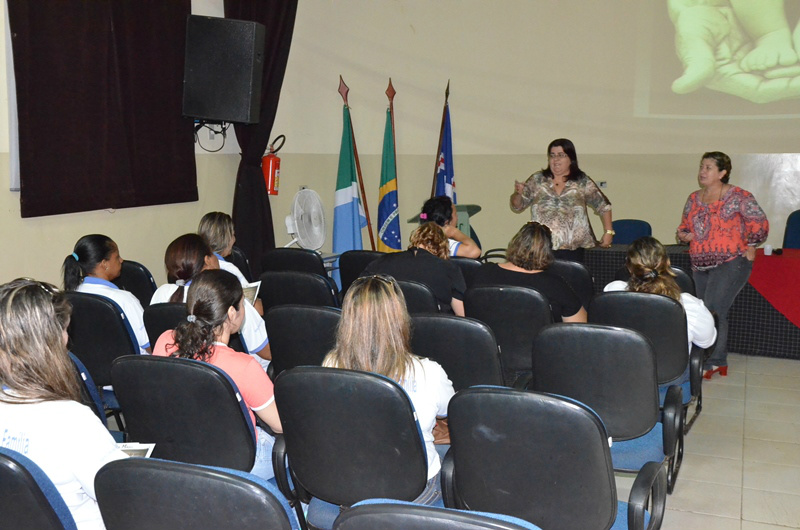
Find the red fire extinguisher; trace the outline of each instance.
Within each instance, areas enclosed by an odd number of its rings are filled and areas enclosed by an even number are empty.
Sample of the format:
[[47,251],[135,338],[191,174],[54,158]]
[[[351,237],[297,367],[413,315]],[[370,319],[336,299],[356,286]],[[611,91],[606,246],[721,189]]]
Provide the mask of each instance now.
[[[262,171],[265,181],[267,193],[271,195],[277,195],[279,190],[280,178],[280,159],[276,154],[283,146],[285,142],[285,135],[278,135],[269,146],[269,150],[267,154],[262,157]],[[281,144],[275,149],[274,144],[281,140]]]

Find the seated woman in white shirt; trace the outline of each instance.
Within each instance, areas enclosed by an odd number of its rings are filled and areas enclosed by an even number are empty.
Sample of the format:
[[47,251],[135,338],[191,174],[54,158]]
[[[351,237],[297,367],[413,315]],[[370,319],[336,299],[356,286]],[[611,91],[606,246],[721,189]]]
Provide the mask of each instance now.
[[627,283],[618,279],[605,286],[604,291],[620,291],[624,290],[665,295],[678,301],[683,305],[687,317],[688,347],[690,351],[692,343],[701,348],[707,348],[714,344],[717,334],[713,316],[701,300],[688,293],[682,293],[675,280],[675,274],[672,270],[669,258],[664,247],[657,239],[648,236],[637,239],[628,247],[626,265],[631,276]]
[[[248,280],[235,264],[225,259],[231,256],[232,249],[236,241],[234,224],[232,219],[228,214],[221,212],[209,212],[203,216],[199,224],[197,233],[203,238],[217,257],[219,264],[219,268],[235,275],[239,280],[243,287],[249,284]],[[254,305],[259,314],[263,316],[263,308],[261,300],[257,299]]]
[[[195,276],[204,270],[220,268],[218,259],[209,246],[199,234],[185,234],[172,241],[165,252],[165,261],[168,283],[159,287],[153,295],[151,304],[167,302],[186,302],[188,288]],[[249,301],[244,300],[245,319],[240,332],[240,337],[247,352],[254,356],[265,369],[268,365],[271,355],[268,338],[264,321]]]
[[107,236],[98,234],[90,234],[79,239],[70,255],[65,258],[62,266],[64,290],[93,294],[105,297],[115,302],[122,310],[129,322],[138,343],[136,346],[145,354],[151,350],[143,319],[143,309],[138,299],[131,293],[121,289],[111,282],[121,274],[122,261],[117,244]]
[[424,204],[420,216],[420,223],[433,222],[442,228],[448,240],[450,256],[456,257],[478,258],[481,254],[481,249],[473,239],[458,229],[458,216],[456,208],[448,196],[438,196],[427,200]]
[[95,496],[94,479],[97,471],[108,462],[127,457],[117,447],[111,435],[92,410],[81,403],[80,385],[66,349],[70,307],[64,296],[51,285],[29,280],[15,280],[0,287],[0,427],[3,431],[0,443],[3,447],[19,452],[37,464],[54,484],[64,500],[79,530],[102,530],[104,526]]

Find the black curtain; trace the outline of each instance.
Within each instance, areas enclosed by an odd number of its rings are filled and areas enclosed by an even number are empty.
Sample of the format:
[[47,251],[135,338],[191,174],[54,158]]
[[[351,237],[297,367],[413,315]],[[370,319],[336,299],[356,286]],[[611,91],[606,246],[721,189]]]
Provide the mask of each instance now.
[[181,116],[186,17],[191,11],[191,0],[7,0],[17,88],[21,181],[21,212],[24,217],[198,200],[192,122]]
[[225,0],[225,18],[254,21],[265,25],[265,44],[260,119],[258,124],[235,124],[235,131],[241,151],[241,161],[238,169],[233,209],[233,217],[238,245],[245,251],[256,274],[260,273],[261,256],[266,251],[276,247],[270,205],[261,169],[261,159],[268,145],[274,122],[291,43],[298,0]]

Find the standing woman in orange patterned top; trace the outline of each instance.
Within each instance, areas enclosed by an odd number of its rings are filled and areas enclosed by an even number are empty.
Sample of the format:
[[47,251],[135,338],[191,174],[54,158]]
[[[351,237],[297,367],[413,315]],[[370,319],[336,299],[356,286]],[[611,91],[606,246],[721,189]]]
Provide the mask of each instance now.
[[681,242],[688,243],[697,294],[702,299],[709,310],[717,313],[719,325],[717,343],[712,354],[704,366],[704,377],[710,379],[713,374],[727,375],[727,358],[728,312],[736,296],[748,280],[756,253],[756,247],[765,241],[768,235],[769,225],[767,218],[751,193],[728,183],[732,167],[730,157],[722,152],[707,152],[702,157],[698,177],[701,188],[690,195],[683,210],[682,220],[676,235]]

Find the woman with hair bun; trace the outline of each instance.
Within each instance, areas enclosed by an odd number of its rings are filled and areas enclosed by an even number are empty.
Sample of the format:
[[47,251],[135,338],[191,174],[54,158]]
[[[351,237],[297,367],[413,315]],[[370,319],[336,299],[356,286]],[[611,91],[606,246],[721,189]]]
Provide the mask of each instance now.
[[409,249],[403,252],[387,253],[368,265],[362,275],[363,276],[379,273],[389,275],[398,280],[408,280],[420,282],[431,288],[443,312],[450,312],[459,316],[464,316],[463,295],[466,287],[461,269],[449,260],[449,250],[448,241],[441,227],[433,222],[426,222],[411,233]]
[[716,341],[717,333],[713,316],[700,299],[688,293],[682,293],[674,278],[676,274],[672,271],[669,258],[664,247],[657,239],[648,236],[637,239],[627,249],[626,266],[630,274],[628,282],[617,280],[607,284],[603,291],[630,291],[663,295],[674,299],[682,304],[687,317],[688,347],[690,352],[692,343],[701,348],[708,348]]
[[458,229],[458,215],[455,206],[450,198],[446,196],[438,196],[427,200],[424,204],[420,216],[420,222],[434,222],[442,228],[448,240],[450,256],[477,258],[481,256],[481,249],[474,240]]
[[22,454],[37,464],[54,484],[67,506],[79,530],[102,530],[104,526],[95,496],[94,479],[97,471],[108,462],[127,457],[117,447],[111,435],[93,411],[81,403],[80,384],[74,366],[68,357],[66,328],[69,324],[70,306],[64,295],[48,284],[25,279],[19,279],[0,286],[0,431],[0,445]]
[[72,253],[65,258],[62,267],[65,291],[74,291],[102,296],[115,302],[123,312],[128,320],[138,343],[136,345],[144,354],[151,350],[143,319],[143,309],[138,299],[131,293],[116,286],[111,282],[120,276],[123,261],[116,243],[106,235],[92,234],[81,237],[75,245]]
[[256,425],[256,415],[276,433],[283,432],[274,397],[272,382],[258,363],[249,355],[235,351],[228,346],[230,335],[239,331],[245,319],[244,300],[242,288],[237,278],[226,271],[212,269],[200,272],[194,277],[188,290],[187,301],[188,317],[176,329],[164,332],[157,340],[153,355],[188,358],[209,363],[225,371],[236,384],[250,412],[250,417],[257,434],[256,456],[252,473],[266,479],[274,477],[271,456],[274,437]]

